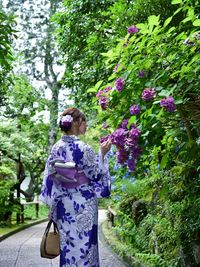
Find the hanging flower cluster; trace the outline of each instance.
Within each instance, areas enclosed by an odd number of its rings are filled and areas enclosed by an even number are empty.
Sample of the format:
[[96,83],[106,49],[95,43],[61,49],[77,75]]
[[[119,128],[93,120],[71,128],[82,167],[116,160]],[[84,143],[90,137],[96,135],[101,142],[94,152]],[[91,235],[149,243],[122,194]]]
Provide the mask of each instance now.
[[128,123],[128,119],[124,120],[123,120],[121,125],[111,134],[100,138],[100,144],[109,139],[113,145],[115,145],[117,149],[116,154],[117,162],[120,164],[128,167],[130,171],[134,171],[138,160],[141,154],[142,150],[138,143],[139,138],[141,134],[141,131],[137,128],[135,124],[130,125],[130,131],[127,127]]
[[129,30],[127,30],[129,34],[131,34],[139,32],[139,29],[134,25],[131,26],[127,29]]
[[138,115],[140,112],[140,107],[137,105],[135,104],[131,106],[130,109],[130,113],[133,115]]
[[146,101],[150,101],[151,100],[156,96],[156,92],[154,88],[145,88],[142,93],[142,100]]
[[117,160],[118,163],[124,165],[128,167],[130,171],[134,171],[138,160],[142,151],[141,148],[138,143],[139,138],[141,134],[141,132],[135,125],[131,125],[131,129],[129,131],[127,127],[125,127],[126,121],[121,123],[123,124],[116,130],[114,132],[110,137],[112,143],[116,146],[117,150],[116,154]]
[[125,84],[125,82],[123,78],[118,78],[115,83],[115,87],[118,92],[119,92],[123,91]]
[[110,86],[106,87],[104,90],[100,90],[97,94],[96,96],[99,100],[99,103],[102,109],[102,110],[106,110],[108,106],[109,102],[108,96],[108,92],[113,88]]
[[174,101],[174,98],[170,96],[166,97],[166,98],[161,100],[160,103],[161,106],[166,110],[170,112],[174,112],[176,108]]

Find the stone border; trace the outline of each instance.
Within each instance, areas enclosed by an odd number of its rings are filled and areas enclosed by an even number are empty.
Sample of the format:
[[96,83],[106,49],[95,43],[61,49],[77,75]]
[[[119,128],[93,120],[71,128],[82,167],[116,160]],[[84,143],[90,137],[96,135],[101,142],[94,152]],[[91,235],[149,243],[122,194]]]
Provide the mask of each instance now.
[[124,259],[117,254],[117,252],[108,240],[109,240],[109,237],[106,236],[103,230],[104,226],[104,224],[108,223],[108,220],[105,221],[100,224],[99,225],[99,238],[102,243],[106,248],[107,249],[116,257],[119,262],[121,262],[122,266],[126,267],[130,267],[126,261],[124,261]]
[[[108,245],[107,246],[111,248],[115,253],[119,260],[120,260],[128,267],[146,267],[143,263],[139,262],[132,256],[126,255],[125,251],[122,251],[120,249],[118,244],[121,243],[114,235],[110,233],[112,231],[108,226],[108,220],[105,220],[100,226],[100,231],[103,237],[104,242]],[[109,237],[108,235],[107,237],[108,233],[105,231],[109,231]],[[120,255],[121,253],[122,252],[124,253],[124,255]]]
[[34,221],[18,227],[18,228],[11,231],[7,233],[0,236],[0,242],[14,234],[23,230],[30,227],[49,220],[47,219],[49,218],[44,218],[46,219],[42,219]]

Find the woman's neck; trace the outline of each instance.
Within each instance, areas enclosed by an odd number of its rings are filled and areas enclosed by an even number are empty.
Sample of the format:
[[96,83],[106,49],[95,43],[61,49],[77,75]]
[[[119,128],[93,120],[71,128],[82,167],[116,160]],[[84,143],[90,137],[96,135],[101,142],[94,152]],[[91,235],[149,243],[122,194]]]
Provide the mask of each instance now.
[[77,136],[79,134],[77,134],[73,131],[69,131],[64,133],[65,135],[69,135],[70,137],[70,135]]

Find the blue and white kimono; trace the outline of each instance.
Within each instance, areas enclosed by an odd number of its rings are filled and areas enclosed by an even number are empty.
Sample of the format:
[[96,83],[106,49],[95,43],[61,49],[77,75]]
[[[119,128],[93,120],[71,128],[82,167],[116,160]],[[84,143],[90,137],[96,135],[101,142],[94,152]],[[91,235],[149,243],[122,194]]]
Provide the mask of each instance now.
[[[61,249],[60,254],[60,267],[99,267],[98,238],[98,205],[97,198],[102,197],[108,197],[110,194],[110,178],[107,159],[102,160],[101,152],[98,155],[94,153],[90,146],[81,141],[78,137],[74,136],[63,135],[61,139],[53,147],[46,164],[44,179],[40,199],[50,207],[51,215],[53,219],[57,224],[60,234],[61,239],[60,244]],[[52,177],[50,162],[58,159],[67,162],[74,162],[79,169],[83,170],[89,180],[89,184],[83,184],[73,189],[65,189],[59,182],[53,181]]]

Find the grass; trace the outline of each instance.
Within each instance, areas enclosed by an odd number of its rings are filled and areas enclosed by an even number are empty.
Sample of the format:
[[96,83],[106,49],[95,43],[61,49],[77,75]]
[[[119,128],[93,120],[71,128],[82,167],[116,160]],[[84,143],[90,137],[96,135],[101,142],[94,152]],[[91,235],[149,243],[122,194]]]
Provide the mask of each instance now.
[[23,227],[38,220],[40,220],[44,219],[48,217],[48,208],[44,205],[41,204],[39,207],[38,219],[36,215],[35,205],[33,204],[34,205],[29,205],[25,206],[24,211],[24,223],[17,224],[16,221],[16,213],[13,213],[12,216],[11,225],[1,224],[0,225],[0,236],[4,235]]
[[[19,225],[15,225],[17,224],[13,225],[12,225],[8,227],[9,226],[5,226],[1,225],[0,228],[0,236],[6,234],[19,228]],[[22,225],[21,223],[20,226]]]
[[29,221],[29,219],[33,220],[38,219],[42,219],[46,217],[48,217],[49,209],[45,206],[47,205],[40,204],[39,207],[39,211],[38,215],[39,215],[37,219],[36,214],[35,205],[33,204],[34,205],[29,205],[25,206],[24,211],[24,217],[26,221],[26,217]]
[[102,225],[102,231],[105,238],[106,242],[116,253],[118,255],[126,262],[128,263],[130,267],[146,267],[136,259],[130,252],[133,249],[129,247],[131,246],[126,245],[125,243],[120,241],[114,233],[112,229],[109,225],[108,221],[105,221]]

